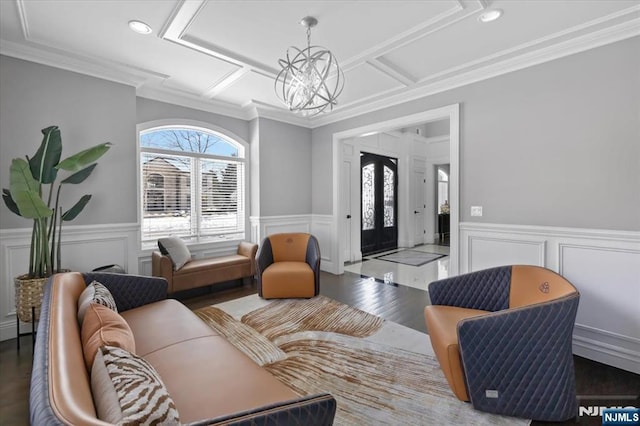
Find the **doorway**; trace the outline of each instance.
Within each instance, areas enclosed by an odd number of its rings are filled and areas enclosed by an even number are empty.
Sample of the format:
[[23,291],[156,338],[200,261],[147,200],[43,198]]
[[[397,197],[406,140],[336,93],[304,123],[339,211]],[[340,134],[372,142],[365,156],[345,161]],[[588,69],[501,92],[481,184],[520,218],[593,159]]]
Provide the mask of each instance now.
[[[333,222],[331,228],[331,247],[325,263],[326,270],[336,274],[344,273],[344,260],[357,261],[362,258],[349,258],[345,252],[345,239],[351,236],[351,241],[360,243],[361,234],[358,226],[344,226],[351,216],[347,205],[343,205],[343,198],[346,194],[340,189],[344,182],[343,175],[344,171],[343,162],[353,155],[351,148],[342,143],[347,139],[391,130],[423,123],[447,119],[449,124],[448,160],[450,164],[449,186],[450,190],[450,252],[449,276],[457,275],[459,268],[458,240],[459,208],[458,186],[459,178],[459,144],[460,104],[454,104],[385,121],[357,127],[334,133],[332,138],[333,164],[333,185],[332,210]],[[402,211],[406,203],[402,203],[399,207],[399,218],[409,217],[410,213]],[[358,173],[354,173],[353,179],[358,179]],[[360,209],[357,205],[351,205],[351,208]],[[427,173],[427,181],[431,174]],[[426,223],[431,223],[430,217]],[[411,194],[406,194],[409,199]],[[360,247],[361,243],[355,246]],[[359,167],[355,165],[357,171]]]
[[361,179],[361,253],[365,255],[398,248],[398,217],[397,213],[398,209],[397,190],[398,186],[397,175],[397,159],[364,152],[361,155],[360,173]]

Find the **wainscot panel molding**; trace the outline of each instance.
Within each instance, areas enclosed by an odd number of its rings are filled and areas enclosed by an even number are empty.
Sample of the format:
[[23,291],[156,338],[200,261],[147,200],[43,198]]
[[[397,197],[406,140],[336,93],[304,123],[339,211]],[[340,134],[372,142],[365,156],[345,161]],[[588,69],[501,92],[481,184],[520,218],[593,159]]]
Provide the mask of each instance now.
[[271,216],[250,216],[251,232],[251,241],[261,244],[263,239],[270,234],[292,232],[296,232],[311,233],[311,215],[293,215]]
[[332,249],[334,245],[331,240],[333,233],[334,221],[332,215],[321,215],[315,214],[311,216],[311,232],[318,240],[321,253],[321,270],[335,274],[337,273],[337,268],[335,261],[337,253],[333,253]]
[[254,216],[250,217],[251,231],[251,240],[260,244],[264,238],[270,234],[288,232],[301,232],[313,234],[318,240],[321,252],[321,270],[336,274],[336,265],[334,259],[336,259],[336,254],[332,250],[333,245],[331,239],[333,229],[335,225],[332,215],[321,215],[307,214],[309,215],[263,216],[262,217]]
[[[127,273],[138,274],[138,242],[139,224],[122,224],[89,225],[75,226],[65,226],[61,243],[62,249],[62,267],[77,271],[89,271],[98,267],[113,264],[121,265]],[[16,337],[15,294],[13,281],[14,277],[24,274],[27,270],[29,262],[29,252],[32,228],[0,229],[0,258],[2,262],[0,277],[0,341]],[[31,330],[31,324],[21,324],[21,332]]]
[[460,237],[461,273],[469,272],[490,267],[511,264],[531,264],[545,267],[560,273],[577,287],[581,295],[573,339],[573,352],[577,355],[640,374],[640,312],[638,305],[640,298],[640,232],[516,225],[506,225],[464,222],[460,224]]

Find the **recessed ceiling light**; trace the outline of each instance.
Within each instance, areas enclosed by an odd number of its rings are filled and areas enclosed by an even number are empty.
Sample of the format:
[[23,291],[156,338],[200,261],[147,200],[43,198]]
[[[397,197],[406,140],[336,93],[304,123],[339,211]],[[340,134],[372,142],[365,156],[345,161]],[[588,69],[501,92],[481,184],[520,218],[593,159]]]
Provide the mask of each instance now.
[[128,24],[131,30],[140,34],[150,34],[152,31],[151,27],[147,24],[141,21],[135,20],[131,20]]
[[502,10],[498,9],[494,9],[492,10],[488,10],[481,14],[478,18],[479,21],[485,23],[497,20],[502,14]]

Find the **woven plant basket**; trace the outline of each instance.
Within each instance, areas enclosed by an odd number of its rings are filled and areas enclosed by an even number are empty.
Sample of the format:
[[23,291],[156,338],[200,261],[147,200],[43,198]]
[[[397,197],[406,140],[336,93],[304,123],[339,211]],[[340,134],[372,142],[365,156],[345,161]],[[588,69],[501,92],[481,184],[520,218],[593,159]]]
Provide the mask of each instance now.
[[23,322],[33,322],[31,307],[35,307],[35,322],[39,319],[41,305],[43,300],[43,289],[47,278],[28,278],[28,275],[23,275],[14,279],[15,289],[15,297],[16,313],[19,320]]

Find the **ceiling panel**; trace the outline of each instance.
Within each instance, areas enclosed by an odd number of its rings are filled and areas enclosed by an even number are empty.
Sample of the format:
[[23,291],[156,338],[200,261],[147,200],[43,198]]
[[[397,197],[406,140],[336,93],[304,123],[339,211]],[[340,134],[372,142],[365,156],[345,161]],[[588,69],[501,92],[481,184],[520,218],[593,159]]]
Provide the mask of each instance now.
[[249,57],[269,67],[277,67],[277,60],[285,55],[288,46],[304,47],[306,43],[305,29],[299,23],[302,17],[309,15],[316,17],[320,22],[311,32],[312,44],[325,46],[331,50],[342,63],[417,26],[434,17],[459,6],[455,1],[265,1],[215,1],[206,3],[188,29],[187,34],[245,57]]
[[[24,5],[31,41],[95,58],[113,61],[143,70],[152,70],[155,74],[172,76],[174,80],[188,82],[188,86],[193,90],[200,88],[204,90],[238,68],[237,66],[159,38],[158,32],[175,6],[175,1],[154,1],[152,7],[145,1],[50,1],[48,2],[25,2]],[[133,19],[143,20],[153,28],[153,34],[144,36],[129,30],[128,22]]]
[[251,100],[256,100],[276,107],[283,108],[284,106],[279,100],[275,94],[273,78],[261,74],[256,72],[249,72],[235,82],[224,90],[216,95],[216,99],[237,104],[243,104]]
[[399,88],[405,87],[402,83],[378,70],[370,65],[366,63],[349,70],[345,74],[345,82],[344,89],[338,100],[338,106],[348,105],[353,102],[376,95],[380,93]]
[[638,4],[638,1],[516,1],[494,1],[490,6],[502,9],[505,14],[495,22],[482,23],[477,20],[477,14],[430,34],[387,54],[382,56],[382,60],[408,72],[415,79],[420,80],[457,66],[489,56],[562,31],[569,27],[580,25],[597,18]]

